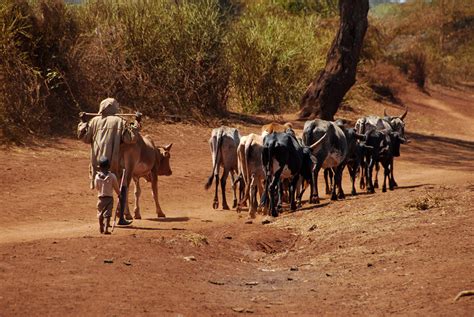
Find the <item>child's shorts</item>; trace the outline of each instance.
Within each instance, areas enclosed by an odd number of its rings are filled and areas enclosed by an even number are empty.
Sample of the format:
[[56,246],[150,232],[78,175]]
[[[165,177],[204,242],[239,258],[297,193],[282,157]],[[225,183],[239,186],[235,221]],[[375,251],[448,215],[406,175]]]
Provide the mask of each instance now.
[[105,196],[103,197],[99,197],[98,199],[97,208],[98,210],[97,215],[99,219],[102,215],[102,217],[107,218],[112,216],[113,202],[113,197],[109,196]]

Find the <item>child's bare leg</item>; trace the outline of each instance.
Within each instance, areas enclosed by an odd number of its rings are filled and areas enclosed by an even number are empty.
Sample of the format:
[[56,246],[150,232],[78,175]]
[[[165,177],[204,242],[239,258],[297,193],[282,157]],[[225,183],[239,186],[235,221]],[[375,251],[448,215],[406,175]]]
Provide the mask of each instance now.
[[104,234],[111,234],[109,230],[110,224],[110,219],[111,219],[110,217],[106,217],[105,220],[105,225],[104,223],[105,227]]
[[99,215],[99,229],[101,234],[104,233],[104,219],[102,215]]

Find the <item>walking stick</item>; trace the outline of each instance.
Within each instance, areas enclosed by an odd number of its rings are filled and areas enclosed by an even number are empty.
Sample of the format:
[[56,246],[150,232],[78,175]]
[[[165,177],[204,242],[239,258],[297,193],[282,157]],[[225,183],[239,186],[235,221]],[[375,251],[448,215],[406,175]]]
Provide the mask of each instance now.
[[114,229],[116,224],[117,215],[117,211],[119,211],[119,220],[118,225],[127,225],[131,224],[131,221],[126,220],[124,216],[125,207],[127,194],[127,187],[124,183],[126,171],[126,169],[123,169],[120,187],[119,203],[117,205],[114,217],[114,219],[111,231],[113,232]]
[[[135,117],[136,120],[139,121],[141,120],[142,114],[142,113],[137,111],[136,113],[118,113],[113,115],[116,116],[120,117],[124,119]],[[83,122],[86,122],[92,118],[98,116],[102,116],[102,114],[98,113],[91,113],[85,112],[81,112],[80,111],[79,116]]]

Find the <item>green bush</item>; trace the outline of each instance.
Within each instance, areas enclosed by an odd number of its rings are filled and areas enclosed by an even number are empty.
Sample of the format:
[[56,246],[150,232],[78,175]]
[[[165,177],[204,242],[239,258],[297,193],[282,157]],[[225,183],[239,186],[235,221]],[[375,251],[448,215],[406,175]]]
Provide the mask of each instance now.
[[228,59],[232,69],[232,88],[243,111],[248,112],[260,112],[277,113],[283,110],[293,110],[298,103],[306,87],[314,77],[318,69],[323,68],[325,61],[325,54],[331,42],[332,32],[322,28],[318,29],[318,23],[319,19],[317,15],[292,15],[277,6],[259,4],[247,8],[243,15],[235,22],[229,35]]
[[225,111],[228,92],[229,69],[226,62],[224,53],[225,19],[217,0],[203,0],[201,1],[181,1],[179,5],[172,4],[168,1],[138,1],[131,3],[122,3],[118,8],[119,21],[123,27],[124,45],[127,63],[140,68],[147,85],[154,90],[155,95],[153,98],[136,95],[131,97],[136,100],[141,100],[146,110],[151,113],[177,113],[190,112],[195,115]]

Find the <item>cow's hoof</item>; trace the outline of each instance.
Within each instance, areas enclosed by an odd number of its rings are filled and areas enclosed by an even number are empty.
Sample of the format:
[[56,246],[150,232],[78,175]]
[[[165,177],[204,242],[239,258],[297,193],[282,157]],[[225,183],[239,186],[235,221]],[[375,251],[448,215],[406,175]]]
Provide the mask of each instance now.
[[387,191],[386,187],[383,187],[382,190],[382,192],[386,192]]
[[133,218],[131,214],[125,214],[125,219],[128,220],[133,220]]
[[218,209],[219,203],[218,205],[218,201],[214,201],[213,204],[213,209]]
[[227,206],[229,205],[225,205],[221,208],[224,210],[229,210],[231,209]]
[[394,190],[394,187],[389,187],[389,190],[392,191]]
[[237,206],[237,200],[235,200],[234,199],[232,208],[235,209]]
[[337,196],[333,196],[335,195],[331,196],[331,199],[329,200],[336,201],[337,201]]
[[352,190],[351,193],[352,196],[356,196],[357,194],[355,190]]
[[166,215],[163,213],[157,215],[159,219],[160,218],[166,218]]
[[310,203],[315,204],[319,204],[320,203],[320,199],[317,197],[315,198],[313,197],[310,202]]
[[345,194],[343,193],[339,193],[338,198],[339,199],[345,199]]
[[374,185],[373,184],[374,188],[379,188],[379,185],[377,181],[373,183],[375,184]]
[[393,183],[393,187],[398,187],[398,185],[394,180]]
[[134,218],[137,219],[142,219],[141,215],[136,213],[135,214]]

